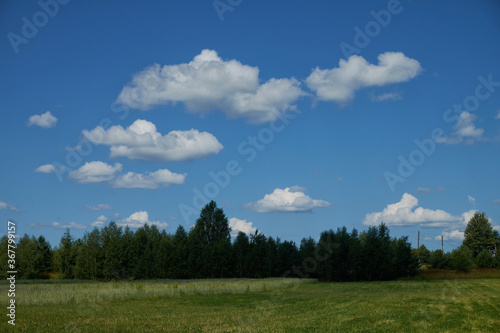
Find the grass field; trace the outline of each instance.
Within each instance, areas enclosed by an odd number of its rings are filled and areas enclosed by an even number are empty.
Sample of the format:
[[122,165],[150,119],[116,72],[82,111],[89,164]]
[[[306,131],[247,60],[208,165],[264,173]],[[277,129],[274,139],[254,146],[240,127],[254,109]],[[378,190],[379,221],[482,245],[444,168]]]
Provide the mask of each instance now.
[[[500,279],[437,280],[345,283],[318,283],[312,280],[282,279],[250,280],[237,280],[163,281],[44,283],[18,283],[16,294],[16,332],[352,332],[376,331],[393,332],[500,332]],[[2,332],[14,331],[7,323],[7,317],[3,314]],[[1,304],[7,304],[7,292],[1,292]]]

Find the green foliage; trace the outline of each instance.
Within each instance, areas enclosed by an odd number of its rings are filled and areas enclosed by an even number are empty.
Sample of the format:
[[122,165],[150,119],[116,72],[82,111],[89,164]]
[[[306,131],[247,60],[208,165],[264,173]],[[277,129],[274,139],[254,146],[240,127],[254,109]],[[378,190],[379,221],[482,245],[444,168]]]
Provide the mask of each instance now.
[[472,252],[466,245],[462,245],[457,249],[453,250],[451,254],[451,267],[457,271],[466,272],[475,266],[474,265],[473,256]]
[[431,252],[430,258],[429,262],[430,262],[432,268],[443,269],[450,269],[452,265],[451,262],[451,254],[448,252],[443,254],[442,250],[436,250]]
[[483,250],[474,260],[475,266],[479,268],[489,268],[493,267],[493,260],[494,258],[491,252],[486,250]]
[[472,252],[473,256],[475,257],[485,250],[490,251],[494,249],[495,245],[498,241],[498,233],[494,233],[494,232],[490,223],[484,212],[480,214],[477,211],[469,221],[465,230],[463,244],[469,248]]

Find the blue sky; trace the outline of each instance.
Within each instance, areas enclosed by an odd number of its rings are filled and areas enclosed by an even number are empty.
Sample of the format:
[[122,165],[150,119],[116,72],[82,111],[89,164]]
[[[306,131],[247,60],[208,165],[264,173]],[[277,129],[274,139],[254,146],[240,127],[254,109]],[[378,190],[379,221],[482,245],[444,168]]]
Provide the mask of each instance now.
[[249,232],[257,228],[266,235],[299,242],[302,237],[318,237],[321,231],[342,226],[361,230],[384,221],[394,236],[408,235],[413,244],[420,229],[422,243],[431,249],[441,248],[440,236],[444,235],[446,251],[459,246],[466,223],[475,210],[485,211],[495,226],[500,226],[500,20],[500,5],[495,1],[356,1],[352,2],[260,1],[128,1],[54,1],[4,1],[0,6],[2,119],[0,123],[0,219],[17,221],[19,234],[44,235],[56,246],[66,227],[77,237],[112,220],[136,228],[148,221],[173,233],[179,224],[187,228],[194,223],[202,202],[213,199],[223,208],[234,230]]

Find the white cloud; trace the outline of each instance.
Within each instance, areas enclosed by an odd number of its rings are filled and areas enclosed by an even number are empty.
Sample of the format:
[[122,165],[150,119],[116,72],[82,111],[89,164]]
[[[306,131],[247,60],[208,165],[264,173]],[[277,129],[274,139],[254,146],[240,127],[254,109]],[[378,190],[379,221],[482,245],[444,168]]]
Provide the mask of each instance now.
[[258,228],[253,227],[253,222],[248,222],[244,220],[239,219],[234,217],[229,219],[229,226],[231,229],[231,237],[236,237],[240,231],[248,235],[255,233],[256,229]]
[[344,181],[344,177],[340,176],[334,179],[335,182],[340,182]]
[[474,204],[475,204],[476,199],[473,197],[469,195],[468,194],[468,198],[469,202],[470,202]]
[[46,165],[42,165],[35,169],[34,172],[44,173],[48,174],[57,172],[56,171],[56,168],[51,164],[44,164]]
[[425,194],[434,193],[444,192],[445,190],[445,188],[441,187],[437,187],[433,189],[429,188],[418,187],[413,193],[415,195]]
[[101,144],[110,146],[110,157],[126,157],[130,159],[138,159],[152,161],[161,161],[165,162],[176,161],[183,161],[206,157],[211,154],[217,154],[223,147],[221,143],[211,134],[207,132],[200,132],[194,129],[186,131],[172,131],[165,135],[158,132],[156,126],[151,122],[139,119],[125,129],[121,126],[113,126],[106,131],[100,125],[91,131],[85,130],[82,131],[84,137],[95,144]]
[[497,114],[495,118],[496,119],[500,119],[500,109],[499,111],[498,109]]
[[0,201],[0,210],[10,210],[18,212],[20,210],[12,205],[6,203],[2,201]]
[[28,122],[28,126],[36,125],[45,128],[50,128],[55,126],[57,122],[57,118],[52,115],[50,111],[48,111],[40,115],[34,115],[29,118]]
[[146,172],[145,174],[141,174],[132,172],[125,173],[127,174],[120,175],[112,182],[112,186],[116,188],[133,188],[152,189],[156,189],[161,186],[162,187],[168,187],[174,184],[183,184],[187,174],[180,174],[174,173],[166,169],[160,169],[154,172]]
[[189,112],[205,112],[213,110],[223,110],[228,118],[243,117],[254,123],[261,123],[277,119],[280,113],[295,109],[295,101],[301,96],[306,94],[300,89],[300,84],[295,78],[271,79],[260,85],[258,68],[242,64],[236,60],[225,61],[220,58],[216,51],[205,49],[190,62],[176,65],[168,65],[162,66],[155,64],[134,75],[131,83],[124,87],[118,97],[117,102],[128,107],[146,110],[158,105],[180,102],[184,104]]
[[394,83],[405,82],[417,76],[422,70],[420,63],[416,60],[406,57],[402,52],[388,52],[378,55],[379,65],[370,64],[362,56],[352,55],[347,61],[342,58],[339,62],[339,67],[323,70],[316,67],[305,81],[311,90],[315,91],[319,99],[328,101],[347,102],[353,98],[356,91],[364,87],[377,86],[382,86]]
[[74,229],[86,229],[87,227],[87,225],[77,224],[79,223],[74,222],[70,222],[66,224],[62,224],[58,222],[52,222],[51,226],[57,229],[67,229],[65,228]]
[[258,212],[306,212],[318,207],[326,207],[330,206],[330,203],[326,201],[313,199],[305,194],[305,189],[297,186],[292,186],[294,187],[282,189],[277,188],[270,194],[266,194],[263,199],[261,199],[256,202],[251,202],[244,205],[245,208]]
[[116,163],[112,166],[106,163],[99,161],[94,161],[86,163],[78,169],[70,172],[69,176],[74,179],[80,183],[91,183],[107,181],[111,180],[115,177],[116,173],[121,172],[123,166],[119,163]]
[[485,140],[483,137],[484,129],[480,128],[476,128],[473,122],[478,116],[471,114],[467,111],[463,111],[460,115],[457,122],[455,126],[455,131],[448,137],[440,137],[435,141],[439,143],[452,144],[457,144],[462,142],[466,139],[466,143],[471,144],[477,141]]
[[402,95],[400,93],[396,92],[392,93],[386,93],[379,95],[373,95],[370,97],[372,101],[377,101],[394,100],[398,100],[402,99]]
[[139,228],[143,226],[147,223],[149,225],[156,225],[159,229],[164,229],[168,227],[168,224],[164,222],[154,221],[149,221],[149,216],[147,211],[139,211],[132,214],[127,218],[121,220],[117,222],[118,227],[119,226],[123,226],[124,227],[128,225],[131,228],[135,228],[133,229]]
[[[444,231],[442,232],[443,240],[447,241],[450,240],[456,240],[460,241],[464,239],[464,232],[457,230],[453,230],[451,231]],[[436,240],[441,240],[441,235],[435,237]]]
[[434,210],[426,209],[422,207],[418,207],[418,199],[410,194],[404,193],[401,200],[395,204],[390,204],[380,212],[369,213],[365,217],[363,224],[370,226],[376,226],[383,222],[389,226],[410,226],[419,224],[428,227],[437,227],[464,226],[468,221],[475,211],[471,211],[463,213],[459,216],[455,216],[442,210]]
[[95,206],[85,206],[85,209],[92,211],[108,210],[112,210],[113,209],[110,205],[106,204],[99,204]]
[[500,206],[500,199],[496,199],[495,201],[494,199],[491,203],[491,204]]
[[96,220],[92,223],[91,224],[92,227],[101,227],[105,226],[105,224],[107,220],[106,216],[102,215],[100,215],[100,216],[96,218]]

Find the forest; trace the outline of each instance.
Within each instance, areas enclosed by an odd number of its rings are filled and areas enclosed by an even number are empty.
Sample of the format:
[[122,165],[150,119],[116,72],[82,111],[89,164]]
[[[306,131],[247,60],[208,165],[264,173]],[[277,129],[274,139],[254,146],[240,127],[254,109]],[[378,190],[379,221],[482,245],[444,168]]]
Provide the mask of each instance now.
[[[348,231],[346,226],[322,232],[317,242],[311,237],[301,239],[299,246],[295,242],[267,236],[257,231],[250,235],[240,232],[232,241],[227,218],[213,200],[203,208],[194,226],[188,232],[181,224],[173,235],[161,230],[154,225],[146,225],[134,231],[128,227],[122,228],[112,221],[101,229],[95,228],[80,239],[74,239],[68,228],[62,237],[59,246],[54,249],[43,236],[37,237],[25,235],[18,240],[16,256],[19,279],[72,279],[101,280],[235,278],[254,278],[285,277],[314,278],[324,281],[358,281],[389,280],[415,276],[421,264],[432,267],[466,271],[474,267],[500,267],[499,256],[493,255],[500,240],[497,232],[492,229],[483,213],[474,215],[465,231],[466,237],[462,246],[448,254],[438,250],[431,252],[422,245],[419,250],[412,249],[407,237],[391,238],[388,227],[383,223],[360,233],[355,229]],[[4,235],[0,240],[0,259],[6,264],[8,238]]]

